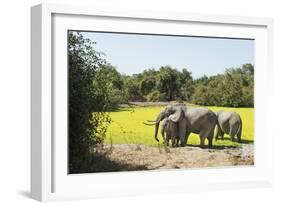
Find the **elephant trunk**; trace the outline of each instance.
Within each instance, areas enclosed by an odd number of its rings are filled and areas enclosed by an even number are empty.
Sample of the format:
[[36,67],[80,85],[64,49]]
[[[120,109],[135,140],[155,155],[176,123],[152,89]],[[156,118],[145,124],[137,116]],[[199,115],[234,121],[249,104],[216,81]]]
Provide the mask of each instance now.
[[159,122],[155,124],[155,139],[158,143],[159,141],[159,140],[157,136],[158,135],[158,131],[160,122]]
[[157,138],[159,126],[160,122],[164,119],[165,115],[164,116],[164,111],[160,112],[160,113],[157,118],[155,122],[156,122],[155,125],[155,136],[154,137],[157,142],[159,142],[159,139]]

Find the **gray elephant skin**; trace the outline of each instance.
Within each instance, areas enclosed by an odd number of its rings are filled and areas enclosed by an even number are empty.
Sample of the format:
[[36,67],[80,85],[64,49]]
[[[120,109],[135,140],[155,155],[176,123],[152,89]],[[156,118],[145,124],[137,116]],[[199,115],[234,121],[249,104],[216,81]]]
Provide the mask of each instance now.
[[200,140],[200,147],[204,147],[206,138],[208,139],[208,143],[209,147],[212,147],[213,136],[217,120],[216,114],[207,108],[197,107],[191,108],[185,106],[181,104],[175,105],[169,105],[164,109],[160,112],[155,121],[155,140],[159,141],[157,137],[159,125],[162,120],[167,117],[174,122],[178,124],[178,135],[181,142],[181,146],[186,145],[188,138],[189,134],[192,133],[199,134]]
[[179,141],[178,128],[178,124],[169,119],[169,117],[167,117],[162,121],[161,126],[161,134],[165,145],[169,146],[169,142],[171,139],[172,143],[172,147],[178,146]]
[[235,141],[235,137],[239,143],[240,141],[241,143],[242,129],[242,122],[241,118],[239,114],[235,112],[231,112],[219,111],[217,113],[217,127],[215,137],[216,141],[220,135],[222,140],[224,138],[224,134],[226,134],[230,135],[231,140],[234,141]]

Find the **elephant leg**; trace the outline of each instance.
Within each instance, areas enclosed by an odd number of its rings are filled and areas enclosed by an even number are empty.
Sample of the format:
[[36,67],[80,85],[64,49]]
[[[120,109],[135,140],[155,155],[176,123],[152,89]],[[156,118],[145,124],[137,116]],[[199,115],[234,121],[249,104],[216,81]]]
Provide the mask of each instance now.
[[235,141],[235,137],[234,139],[235,135],[234,130],[233,128],[230,128],[230,132],[229,133],[231,140],[231,141]]
[[220,139],[223,140],[224,138],[224,133],[219,125],[217,125],[216,133],[215,136],[215,140],[217,140],[220,138],[218,137],[222,137]]
[[221,132],[221,140],[224,140],[224,132]]
[[163,137],[163,144],[165,145],[169,144],[167,142],[167,135],[164,139]]
[[178,129],[178,135],[180,139],[181,143],[181,145],[182,147],[186,145],[186,122],[183,120],[180,124],[179,122]]
[[164,125],[161,129],[161,133],[163,140],[163,144],[167,143],[166,142],[167,134],[165,131]]
[[208,138],[208,147],[211,148],[212,148],[212,144],[214,133],[214,129],[212,129],[209,134],[207,138]]
[[231,142],[232,140],[234,143],[235,140],[234,135],[230,135]]
[[241,140],[242,129],[242,125],[237,123],[234,128],[233,130],[234,136],[239,143],[243,142]]
[[232,134],[235,140],[235,141],[239,141],[239,139],[242,139],[238,137],[238,134],[240,130],[240,124],[236,123],[233,127],[232,130]]
[[211,148],[212,148],[213,144],[212,146],[213,137],[208,137],[208,147]]
[[177,136],[176,146],[178,147],[179,143],[179,139],[180,140]]
[[200,139],[200,147],[202,147],[202,149],[205,145],[205,139],[207,136],[207,135],[206,131],[202,130],[201,130],[199,135]]
[[200,135],[200,146],[202,149],[205,145],[205,137]]
[[169,140],[168,138],[165,142],[166,146],[169,146]]
[[173,136],[172,139],[172,147],[175,147],[176,145],[176,137]]
[[171,121],[170,122],[171,133],[172,147],[175,147],[176,143],[176,141],[178,134],[178,124]]
[[189,135],[190,135],[190,132],[188,132],[186,133],[185,144],[187,144]]
[[166,134],[165,142],[164,143],[168,146],[169,146],[170,134]]
[[234,141],[234,139],[238,141],[241,141],[241,133],[239,134],[241,127],[242,126],[238,123],[234,124],[233,124],[231,128],[230,134],[231,134],[232,141]]
[[201,130],[199,135],[200,137],[200,147],[204,147],[205,145],[205,140],[207,136],[208,138],[210,131],[205,128]]
[[238,137],[237,141],[240,143],[242,143],[242,141],[241,137],[242,136]]
[[183,147],[185,146],[185,138],[183,137],[180,138],[181,140],[180,146]]
[[186,135],[184,133],[180,135],[180,140],[181,144],[180,144],[182,147],[186,145]]
[[241,137],[242,135],[242,124],[241,124],[238,132],[237,135],[238,142],[241,143],[242,141]]

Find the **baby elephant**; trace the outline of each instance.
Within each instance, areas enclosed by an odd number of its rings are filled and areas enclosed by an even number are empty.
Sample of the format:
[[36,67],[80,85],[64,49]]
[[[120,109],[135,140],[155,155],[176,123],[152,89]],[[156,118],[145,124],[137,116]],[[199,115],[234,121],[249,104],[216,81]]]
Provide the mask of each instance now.
[[220,135],[222,140],[223,138],[225,133],[230,135],[232,141],[234,141],[236,136],[238,142],[241,142],[242,128],[242,122],[241,118],[239,114],[235,112],[229,112],[219,111],[215,114],[217,114],[217,128],[215,137],[216,141]]
[[172,147],[178,146],[179,140],[178,131],[178,127],[177,123],[174,122],[167,117],[162,122],[161,134],[163,138],[164,142],[168,147],[169,145],[169,141],[171,138],[172,142]]

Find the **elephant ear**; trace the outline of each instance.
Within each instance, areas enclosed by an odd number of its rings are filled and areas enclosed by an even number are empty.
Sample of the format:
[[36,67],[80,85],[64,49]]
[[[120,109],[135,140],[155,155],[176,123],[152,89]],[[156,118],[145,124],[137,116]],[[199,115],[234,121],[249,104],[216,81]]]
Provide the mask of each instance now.
[[180,107],[179,107],[177,108],[176,108],[174,113],[169,116],[169,119],[176,123],[179,122],[182,116],[182,112],[183,113]]

